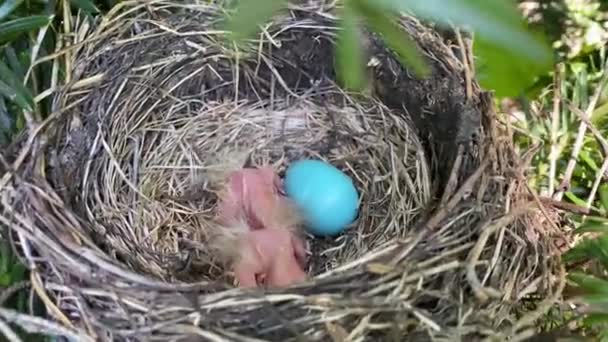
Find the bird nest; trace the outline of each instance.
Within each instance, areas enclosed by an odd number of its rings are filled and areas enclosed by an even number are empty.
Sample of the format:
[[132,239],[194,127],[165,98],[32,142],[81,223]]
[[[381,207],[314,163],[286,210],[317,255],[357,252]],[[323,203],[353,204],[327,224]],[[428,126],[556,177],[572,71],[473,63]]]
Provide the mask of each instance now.
[[[47,307],[48,320],[4,311],[1,316],[30,329],[85,340],[179,340],[196,337],[205,340],[337,340],[465,340],[524,338],[562,290],[563,282],[552,241],[556,231],[554,210],[545,207],[527,187],[522,162],[515,153],[507,132],[497,124],[490,94],[480,90],[475,80],[466,40],[457,34],[458,45],[410,16],[402,18],[402,27],[416,42],[431,66],[431,76],[421,80],[408,73],[373,34],[364,35],[371,86],[365,94],[349,94],[336,85],[333,58],[337,26],[333,5],[322,1],[292,3],[288,12],[276,17],[251,44],[238,51],[224,41],[220,23],[224,10],[221,5],[162,1],[125,1],[94,25],[84,19],[76,24],[77,43],[56,57],[68,60],[67,81],[54,96],[54,112],[43,122],[29,122],[27,133],[16,145],[20,150],[1,159],[7,171],[2,179],[2,222],[10,226],[15,247],[31,270],[32,287]],[[215,223],[217,175],[244,166],[273,165],[281,175],[291,161],[309,157],[327,160],[351,176],[362,198],[358,219],[344,234],[333,238],[308,238],[311,248],[308,281],[284,289],[246,290],[235,287],[230,272],[219,264],[206,243],[210,233],[219,228]]]

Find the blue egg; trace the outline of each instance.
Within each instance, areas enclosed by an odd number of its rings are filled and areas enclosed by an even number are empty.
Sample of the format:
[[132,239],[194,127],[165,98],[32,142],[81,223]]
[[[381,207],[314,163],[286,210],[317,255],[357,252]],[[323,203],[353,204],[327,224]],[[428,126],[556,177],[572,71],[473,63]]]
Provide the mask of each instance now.
[[358,211],[358,193],[351,178],[334,166],[319,160],[301,160],[294,163],[287,168],[284,182],[286,194],[291,198],[302,213],[312,234],[320,236],[334,236],[340,233],[351,223],[356,219]]

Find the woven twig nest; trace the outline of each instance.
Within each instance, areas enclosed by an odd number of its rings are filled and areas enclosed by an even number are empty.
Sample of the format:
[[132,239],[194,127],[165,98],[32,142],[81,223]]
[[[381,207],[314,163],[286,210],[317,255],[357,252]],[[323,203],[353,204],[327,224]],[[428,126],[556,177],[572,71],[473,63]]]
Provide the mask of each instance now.
[[[68,81],[54,99],[54,114],[41,124],[32,123],[2,181],[3,222],[11,226],[18,250],[32,270],[33,287],[46,305],[51,321],[42,326],[29,316],[4,317],[44,332],[94,340],[169,340],[198,337],[202,340],[294,340],[439,340],[523,337],[563,286],[552,246],[553,212],[543,207],[527,189],[520,162],[505,132],[498,128],[489,93],[481,92],[467,63],[460,59],[470,54],[463,44],[452,46],[448,40],[410,16],[402,19],[403,28],[414,38],[432,66],[432,76],[419,81],[402,68],[376,37],[367,35],[368,72],[372,80],[371,94],[348,94],[335,84],[333,49],[337,27],[333,5],[318,1],[296,6],[274,20],[244,52],[225,44],[219,25],[224,11],[220,5],[160,1],[124,2],[93,27],[85,20],[76,28],[78,43],[58,56],[69,60]],[[209,187],[218,172],[240,166],[272,164],[281,173],[291,161],[305,157],[326,159],[353,177],[362,199],[358,220],[339,238],[310,239],[312,251],[308,282],[282,290],[247,291],[234,287],[230,273],[216,262],[205,243],[213,228],[217,196]],[[532,311],[523,304],[529,297],[548,298]]]

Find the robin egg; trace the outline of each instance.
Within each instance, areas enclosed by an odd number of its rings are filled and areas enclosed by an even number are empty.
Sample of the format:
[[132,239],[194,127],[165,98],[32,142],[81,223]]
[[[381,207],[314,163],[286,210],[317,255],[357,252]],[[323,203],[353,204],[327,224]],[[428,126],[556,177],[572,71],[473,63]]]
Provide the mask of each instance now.
[[358,212],[359,195],[351,178],[333,165],[319,160],[301,160],[292,164],[287,168],[284,181],[286,194],[292,199],[302,214],[311,233],[318,236],[334,236],[340,233],[351,223],[356,219]]

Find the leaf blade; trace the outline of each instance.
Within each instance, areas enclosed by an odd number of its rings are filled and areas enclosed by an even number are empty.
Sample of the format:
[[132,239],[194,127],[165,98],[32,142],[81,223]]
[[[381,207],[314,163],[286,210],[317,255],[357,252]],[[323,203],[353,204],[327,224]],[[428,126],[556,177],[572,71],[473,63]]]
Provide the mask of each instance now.
[[17,53],[11,44],[8,44],[5,48],[5,53],[6,61],[15,74],[16,75],[21,78],[25,77],[25,72],[24,67],[28,67],[22,64],[17,55]]
[[10,101],[15,103],[24,110],[28,110],[31,111],[31,107],[27,99],[14,90],[11,86],[0,80],[0,94],[6,98]]
[[566,262],[574,262],[588,260],[592,258],[596,259],[608,268],[608,235],[602,235],[593,239],[587,238],[582,240],[575,246],[562,255],[563,260]]
[[24,0],[5,0],[0,7],[0,21],[1,21],[13,12],[23,1]]
[[266,22],[277,12],[286,6],[288,0],[262,0],[252,1],[246,0],[239,3],[234,14],[228,18],[226,25],[226,29],[231,32],[232,38],[237,41],[240,41],[252,35],[256,32],[258,25]]
[[584,318],[584,322],[589,325],[606,324],[608,323],[608,313],[594,313],[596,314],[591,314]]
[[480,84],[485,88],[495,90],[498,97],[518,96],[532,86],[537,76],[546,73],[551,69],[552,60],[533,60],[529,58],[524,58],[515,50],[506,46],[499,45],[492,41],[480,38],[477,38],[474,43],[474,54],[478,57],[477,64],[477,74]]
[[599,194],[599,199],[600,203],[603,208],[607,213],[608,215],[608,184],[602,184],[599,188],[598,190]]
[[582,289],[588,291],[589,294],[601,295],[605,295],[605,297],[608,302],[608,281],[589,275],[582,273],[577,272],[569,274],[568,278],[575,283]]
[[370,27],[376,32],[381,34],[384,42],[395,52],[403,65],[409,67],[420,77],[426,77],[430,72],[429,67],[422,56],[417,45],[413,40],[397,23],[397,17],[389,12],[378,10],[381,9],[365,0],[354,0],[351,1],[360,16],[364,18]]
[[341,13],[341,29],[338,34],[336,50],[336,59],[338,72],[338,76],[344,87],[350,90],[359,90],[363,87],[364,81],[364,76],[363,67],[364,59],[360,42],[359,30],[356,16],[349,6],[345,6]]
[[22,34],[45,26],[49,24],[54,16],[34,15],[36,16],[31,16],[19,18],[12,20],[0,23],[0,41],[6,41],[12,37],[16,35]]
[[480,84],[486,88],[494,89],[499,97],[504,96],[516,96],[532,85],[536,76],[548,72],[553,64],[553,53],[543,34],[538,33],[534,34],[527,29],[525,22],[511,1],[499,0],[488,1],[484,0],[411,0],[407,1],[395,0],[374,0],[375,6],[381,6],[386,9],[404,12],[412,12],[419,17],[431,20],[444,27],[454,25],[461,27],[467,27],[475,32],[475,55],[481,60],[486,62],[487,76],[480,78]]
[[569,191],[567,192],[565,192],[564,195],[576,205],[585,207],[586,205],[586,201],[575,195],[573,192]]
[[19,105],[24,110],[31,111],[34,105],[33,96],[29,89],[23,85],[22,80],[14,74],[4,62],[0,60],[0,78],[3,84],[1,85],[2,92],[5,96]]
[[586,222],[580,225],[575,231],[575,233],[580,234],[591,232],[606,233],[608,233],[608,223],[597,221],[586,221]]
[[97,7],[92,1],[88,0],[70,0],[71,4],[85,12],[86,14],[91,15],[95,14],[100,12],[100,11]]
[[411,0],[407,1],[395,0],[374,0],[378,5],[404,11],[410,11],[421,17],[432,20],[444,26],[454,25],[462,27],[469,27],[479,35],[503,45],[520,49],[531,58],[546,58],[552,53],[547,46],[537,51],[534,47],[539,47],[535,38],[526,31],[525,22],[512,1],[498,0],[453,0],[449,1],[439,0]]

